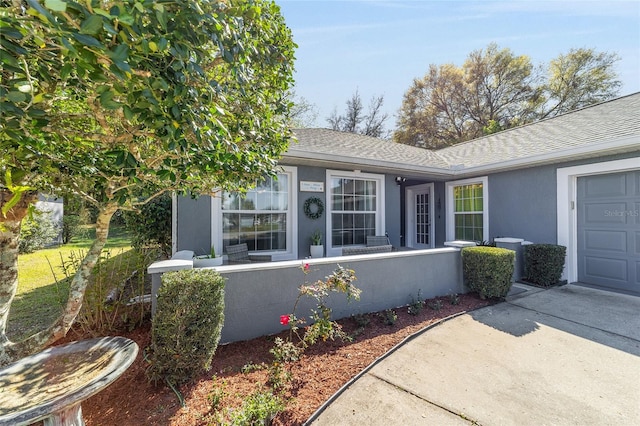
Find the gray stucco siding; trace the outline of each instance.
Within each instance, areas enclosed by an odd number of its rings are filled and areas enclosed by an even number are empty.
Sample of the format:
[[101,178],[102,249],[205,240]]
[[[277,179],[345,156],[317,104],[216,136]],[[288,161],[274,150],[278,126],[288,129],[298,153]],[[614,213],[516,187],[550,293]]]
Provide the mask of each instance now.
[[537,243],[545,243],[556,244],[558,239],[557,232],[557,169],[562,168],[604,162],[628,158],[639,157],[638,162],[640,167],[640,152],[629,153],[542,166],[492,174],[488,174],[489,198],[489,227],[490,239],[501,237],[510,237],[521,238]]
[[507,172],[488,176],[489,200],[489,240],[499,237],[508,237],[521,238],[538,243],[548,243],[553,244],[557,241],[556,184],[556,166],[551,166],[540,167]]
[[[298,218],[298,258],[304,258],[309,256],[310,238],[313,233],[318,229],[323,235],[323,245],[327,245],[326,238],[327,234],[326,229],[326,215],[328,211],[328,202],[327,198],[326,169],[318,167],[301,166],[297,166],[297,170],[298,182],[294,182],[294,190],[298,192],[298,204],[296,209]],[[324,213],[321,218],[315,219],[308,218],[304,213],[304,202],[311,197],[316,197],[322,200],[324,205]],[[300,192],[300,181],[323,182],[326,190],[322,193],[318,192]]]

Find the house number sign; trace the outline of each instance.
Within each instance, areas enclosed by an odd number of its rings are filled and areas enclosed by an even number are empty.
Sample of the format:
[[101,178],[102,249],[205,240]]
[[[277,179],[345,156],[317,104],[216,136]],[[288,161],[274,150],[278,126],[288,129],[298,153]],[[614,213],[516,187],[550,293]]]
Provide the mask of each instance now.
[[324,182],[304,181],[300,181],[300,191],[303,192],[324,192]]

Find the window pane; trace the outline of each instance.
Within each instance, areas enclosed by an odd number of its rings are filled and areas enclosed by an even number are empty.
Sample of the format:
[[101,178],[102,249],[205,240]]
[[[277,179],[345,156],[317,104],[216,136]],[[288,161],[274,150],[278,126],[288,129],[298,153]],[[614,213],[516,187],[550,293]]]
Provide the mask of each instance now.
[[342,196],[340,195],[333,195],[332,198],[332,209],[335,210],[343,210],[343,203]]
[[[258,183],[255,189],[248,191],[245,197],[241,198],[237,193],[223,193],[223,247],[242,243],[246,243],[250,251],[286,251],[288,208],[289,210],[289,186],[290,181],[287,174],[280,174],[278,179],[268,178]],[[271,213],[277,210],[281,213]]]
[[341,179],[333,178],[332,183],[332,246],[337,247],[356,244],[361,245],[366,244],[366,235],[376,235],[376,203],[377,181],[365,179]]

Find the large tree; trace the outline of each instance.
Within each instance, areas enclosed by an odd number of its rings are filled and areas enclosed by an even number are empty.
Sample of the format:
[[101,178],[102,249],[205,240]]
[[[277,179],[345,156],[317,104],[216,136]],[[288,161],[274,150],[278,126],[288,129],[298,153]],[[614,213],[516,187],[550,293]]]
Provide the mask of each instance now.
[[384,125],[389,115],[383,111],[384,96],[373,96],[370,101],[367,112],[365,110],[359,93],[357,89],[349,100],[346,101],[346,108],[344,114],[339,115],[335,109],[327,120],[333,130],[361,134],[374,137],[386,137],[386,131]]
[[398,118],[397,129],[393,137],[396,142],[429,148],[440,148],[508,128],[553,116],[614,97],[621,86],[612,68],[618,56],[612,54],[598,53],[591,49],[577,49],[552,60],[545,76],[544,67],[534,67],[529,58],[523,55],[517,56],[509,49],[501,49],[495,44],[490,44],[487,48],[470,53],[462,67],[451,64],[431,65],[423,78],[416,79],[405,94]]
[[[214,2],[203,0],[184,2],[140,2],[136,0],[74,2],[57,0],[19,2],[3,2],[0,11],[3,68],[0,77],[0,100],[3,111],[0,123],[0,165],[5,181],[0,187],[0,363],[29,354],[65,335],[78,314],[89,276],[106,241],[110,219],[117,208],[133,209],[166,191],[174,190],[198,194],[211,193],[214,187],[240,191],[261,176],[275,173],[279,156],[289,143],[290,133],[287,125],[290,103],[285,99],[292,82],[294,43],[277,6],[267,0]],[[17,284],[15,247],[19,234],[19,224],[34,191],[43,189],[78,194],[98,208],[95,240],[72,280],[69,298],[61,317],[45,330],[21,342],[11,342],[5,334],[7,315]]]

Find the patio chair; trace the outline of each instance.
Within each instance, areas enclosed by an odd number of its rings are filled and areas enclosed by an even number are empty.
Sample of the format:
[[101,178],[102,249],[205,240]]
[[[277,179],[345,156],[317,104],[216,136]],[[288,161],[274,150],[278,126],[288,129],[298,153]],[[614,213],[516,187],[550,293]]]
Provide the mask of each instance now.
[[226,247],[226,251],[228,264],[242,264],[246,263],[267,262],[273,261],[270,255],[259,255],[249,254],[248,247],[246,243],[236,245],[231,245]]

